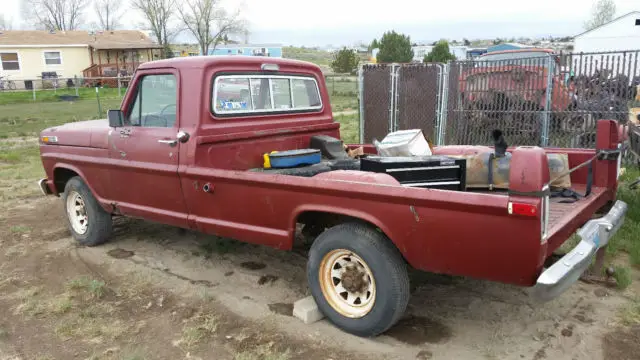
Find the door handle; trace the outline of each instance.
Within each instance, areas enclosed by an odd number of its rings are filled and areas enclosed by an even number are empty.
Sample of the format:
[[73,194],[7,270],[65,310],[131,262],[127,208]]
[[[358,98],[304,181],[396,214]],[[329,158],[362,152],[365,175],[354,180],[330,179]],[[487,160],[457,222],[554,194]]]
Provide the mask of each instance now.
[[160,143],[167,144],[172,147],[177,145],[178,140],[167,140],[161,139],[157,141]]

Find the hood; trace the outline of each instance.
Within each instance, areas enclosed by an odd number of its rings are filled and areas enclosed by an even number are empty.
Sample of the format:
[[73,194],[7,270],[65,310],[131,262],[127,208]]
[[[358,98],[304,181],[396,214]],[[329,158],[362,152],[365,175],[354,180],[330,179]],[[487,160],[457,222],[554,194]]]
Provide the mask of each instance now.
[[108,148],[108,135],[110,128],[106,119],[93,120],[69,123],[45,129],[41,132],[41,136],[53,136],[57,137],[57,145],[74,146],[102,148]]

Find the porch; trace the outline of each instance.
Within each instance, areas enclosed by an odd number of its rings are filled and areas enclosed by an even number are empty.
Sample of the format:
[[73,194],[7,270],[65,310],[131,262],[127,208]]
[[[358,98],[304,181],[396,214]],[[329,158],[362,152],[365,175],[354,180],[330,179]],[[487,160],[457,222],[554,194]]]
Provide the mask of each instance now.
[[103,49],[89,48],[91,63],[92,65],[83,70],[83,78],[89,78],[116,77],[119,76],[128,77],[132,75],[140,64],[160,58],[160,50],[157,46],[153,48],[119,49]]

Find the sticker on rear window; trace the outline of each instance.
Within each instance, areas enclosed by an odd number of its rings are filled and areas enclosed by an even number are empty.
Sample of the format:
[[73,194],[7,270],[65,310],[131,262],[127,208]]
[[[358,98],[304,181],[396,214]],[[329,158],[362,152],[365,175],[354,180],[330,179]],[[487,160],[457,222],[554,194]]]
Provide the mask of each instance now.
[[221,109],[228,110],[242,110],[247,109],[247,102],[245,101],[229,101],[221,100],[220,103]]

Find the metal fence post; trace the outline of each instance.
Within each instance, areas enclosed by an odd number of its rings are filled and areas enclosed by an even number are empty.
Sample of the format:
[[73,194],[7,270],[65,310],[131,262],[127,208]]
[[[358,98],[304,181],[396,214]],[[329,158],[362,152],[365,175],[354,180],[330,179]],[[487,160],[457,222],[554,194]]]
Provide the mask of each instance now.
[[441,129],[441,116],[442,110],[441,112],[442,100],[442,91],[443,81],[442,77],[443,71],[442,63],[436,63],[435,65],[438,70],[437,75],[436,105],[435,121],[434,138],[436,145],[439,145],[439,141]]
[[79,88],[78,79],[77,75],[74,75],[74,83],[75,91],[75,95],[79,97]]
[[118,73],[117,78],[118,95],[118,97],[122,98],[121,93],[121,75],[122,74]]
[[35,80],[32,84],[33,100],[34,101],[36,101],[36,89]]
[[400,73],[402,69],[402,65],[398,65],[397,69],[395,70],[394,79],[395,83],[394,87],[394,91],[395,93],[393,99],[394,102],[393,123],[392,131],[397,131],[399,126],[398,125],[399,103],[399,88],[398,84],[399,84]]
[[448,63],[443,66],[442,84],[441,109],[439,127],[439,131],[437,141],[437,145],[440,146],[445,145],[445,141],[447,121],[448,114],[449,82],[450,63]]
[[395,82],[394,80],[395,72],[395,68],[396,64],[392,64],[390,68],[390,82],[389,105],[389,117],[388,132],[392,132],[393,126],[394,101],[394,92],[395,94],[394,87]]
[[359,135],[360,143],[362,144],[365,142],[364,137],[364,120],[365,122],[364,113],[364,103],[363,99],[364,89],[364,65],[361,65],[358,70],[358,91],[359,113],[359,118],[360,120],[359,125],[359,129],[360,133]]
[[555,62],[552,54],[549,54],[547,59],[548,63],[547,72],[547,79],[545,95],[545,107],[543,111],[543,117],[541,135],[541,146],[546,148],[549,144],[549,137],[550,117],[552,104],[553,84],[553,78]]
[[99,92],[99,87],[97,86],[96,85],[95,89],[97,101],[98,109],[98,118],[100,119],[102,116],[102,112],[100,99]]

